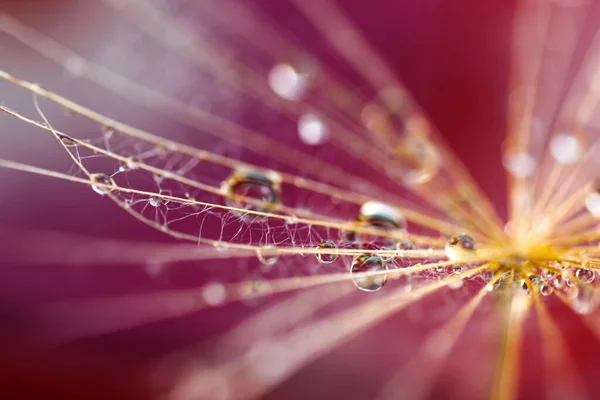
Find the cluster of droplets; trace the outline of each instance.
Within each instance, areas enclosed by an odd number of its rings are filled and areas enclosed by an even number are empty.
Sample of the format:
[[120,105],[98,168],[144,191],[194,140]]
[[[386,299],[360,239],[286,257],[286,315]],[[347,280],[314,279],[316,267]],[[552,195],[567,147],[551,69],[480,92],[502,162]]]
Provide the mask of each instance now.
[[354,225],[361,230],[369,230],[378,232],[371,233],[360,231],[351,231],[347,236],[351,248],[365,250],[381,250],[382,254],[366,253],[354,257],[350,270],[353,283],[361,290],[371,292],[381,289],[387,281],[387,276],[384,272],[394,260],[394,251],[412,249],[412,243],[405,238],[407,231],[406,221],[401,213],[396,209],[384,203],[370,201],[363,204],[360,209]]

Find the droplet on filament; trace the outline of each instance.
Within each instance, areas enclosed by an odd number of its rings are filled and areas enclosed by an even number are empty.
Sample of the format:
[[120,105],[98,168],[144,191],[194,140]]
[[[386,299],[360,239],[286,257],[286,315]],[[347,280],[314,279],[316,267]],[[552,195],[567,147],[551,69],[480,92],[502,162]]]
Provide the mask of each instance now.
[[111,192],[113,190],[103,185],[110,186],[116,186],[115,182],[112,177],[106,174],[101,173],[98,173],[90,175],[90,179],[92,182],[92,188],[97,194],[104,195]]
[[387,270],[387,267],[384,261],[381,257],[373,255],[363,255],[355,258],[351,267],[351,278],[356,287],[363,291],[372,292],[380,290],[385,284],[387,280],[387,275],[383,273],[365,276],[360,274],[364,274],[380,272]]

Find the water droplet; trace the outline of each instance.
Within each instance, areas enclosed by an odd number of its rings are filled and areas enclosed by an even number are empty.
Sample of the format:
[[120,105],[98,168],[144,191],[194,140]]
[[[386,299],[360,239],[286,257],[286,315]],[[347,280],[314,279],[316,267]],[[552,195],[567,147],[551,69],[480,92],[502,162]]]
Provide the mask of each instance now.
[[309,113],[301,115],[298,122],[298,130],[300,138],[306,145],[319,145],[326,141],[329,135],[327,125],[316,115]]
[[520,283],[520,286],[523,292],[529,295],[531,293],[529,285],[528,285],[526,280],[522,279]]
[[586,284],[590,283],[594,280],[595,276],[595,272],[589,269],[583,268],[577,268],[576,271],[575,275],[577,279],[581,282]]
[[223,284],[215,282],[211,283],[205,285],[202,290],[202,296],[204,300],[208,305],[215,306],[221,305],[225,301],[226,295],[226,289]]
[[[338,254],[321,253],[317,253],[317,258],[321,263],[325,263],[327,264],[332,263],[338,258]],[[338,248],[335,243],[331,241],[324,241],[317,246],[317,250],[329,250],[334,251]]]
[[452,273],[455,274],[459,274],[463,271],[463,267],[460,265],[455,265],[452,269]]
[[555,289],[561,290],[565,285],[565,280],[561,275],[557,275],[553,278],[552,278],[550,282]]
[[574,135],[564,134],[558,134],[551,139],[550,144],[550,152],[553,158],[560,164],[573,164],[579,161],[583,153],[581,143]]
[[104,195],[112,191],[112,189],[102,186],[97,184],[105,185],[116,186],[115,182],[112,177],[106,174],[99,173],[95,174],[91,174],[90,179],[92,183],[92,188],[97,194]]
[[[280,183],[281,179],[278,174],[271,172],[265,173],[240,170],[233,173],[223,184],[222,189],[229,196],[226,200],[228,206],[252,211],[263,212],[269,212],[271,208],[270,205],[275,205],[279,203],[280,199]],[[236,198],[240,196],[265,203],[263,205],[253,204],[245,199]],[[248,219],[256,219],[258,216],[248,215]]]
[[287,100],[298,101],[305,95],[308,86],[305,76],[299,73],[290,64],[276,64],[270,71],[268,75],[268,82],[271,89],[279,96]]
[[552,295],[553,290],[552,286],[545,282],[542,282],[539,287],[539,291],[542,296],[549,296],[551,293]]
[[361,276],[360,274],[373,273],[387,270],[387,267],[382,258],[378,256],[370,255],[363,255],[355,258],[351,268],[351,278],[356,287],[364,291],[373,292],[382,288],[387,280],[387,274],[381,274],[365,276]]
[[395,250],[399,244],[398,237],[406,233],[406,222],[402,214],[394,208],[386,204],[373,201],[369,201],[362,205],[355,224],[359,228],[374,229],[383,231],[387,234],[397,237],[387,237],[380,236],[374,233],[358,232],[349,232],[347,236],[350,241],[360,248],[374,250]]
[[440,166],[440,157],[436,148],[423,134],[411,134],[405,136],[400,139],[393,150],[393,153],[390,159],[386,164],[386,173],[393,179],[398,179],[408,186],[414,186],[423,184],[431,180],[438,170]]
[[458,260],[471,258],[475,253],[475,243],[473,239],[469,236],[465,234],[459,234],[451,237],[448,241],[446,245],[445,250],[447,257],[451,260]]
[[279,257],[279,252],[277,246],[273,245],[265,245],[257,249],[257,256],[260,262],[267,267],[271,267],[278,261]]
[[162,200],[160,197],[156,196],[153,196],[149,198],[149,204],[153,207],[158,207],[162,204]]

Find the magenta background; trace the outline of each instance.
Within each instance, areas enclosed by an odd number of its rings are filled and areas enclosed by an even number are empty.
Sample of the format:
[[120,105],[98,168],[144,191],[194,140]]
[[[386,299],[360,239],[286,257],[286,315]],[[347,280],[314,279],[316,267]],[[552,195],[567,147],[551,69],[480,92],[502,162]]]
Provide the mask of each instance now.
[[[208,312],[199,318],[172,321],[94,340],[85,340],[55,352],[47,352],[36,344],[44,332],[39,332],[30,340],[19,338],[25,332],[31,333],[38,322],[28,314],[26,305],[55,299],[145,291],[164,285],[190,285],[205,278],[198,265],[182,265],[167,283],[155,282],[138,266],[92,267],[82,272],[65,265],[27,266],[18,260],[21,251],[40,252],[44,244],[11,232],[14,227],[62,231],[92,236],[170,242],[167,238],[123,215],[121,210],[82,187],[45,178],[0,170],[3,191],[0,195],[0,223],[5,237],[0,253],[11,255],[0,271],[0,315],[6,328],[6,360],[0,371],[1,384],[8,390],[41,390],[51,399],[50,387],[55,386],[56,398],[66,398],[68,386],[72,398],[122,398],[145,397],[143,375],[147,360],[184,344],[217,335],[246,312],[238,307],[226,307],[223,312]],[[506,212],[506,184],[500,160],[500,150],[505,131],[511,21],[514,3],[502,0],[449,2],[444,0],[401,1],[393,0],[339,0],[344,8],[389,62],[503,216]],[[405,352],[404,346],[428,326],[406,326],[406,318],[399,317],[315,363],[273,393],[270,398],[368,398]],[[0,1],[2,9],[43,30],[61,35],[77,35],[76,41],[90,48],[104,40],[111,25],[100,6],[84,0],[36,1]],[[100,112],[115,112],[117,120],[125,115],[134,125],[146,127],[154,122],[138,108],[120,109],[122,103],[110,104],[115,96],[101,94],[83,80],[74,84],[65,79],[55,66],[4,36],[0,36],[0,58],[2,68],[26,79],[42,82],[69,97],[96,105]],[[0,156],[23,161],[41,160],[48,166],[65,169],[69,165],[51,141],[13,141],[12,132],[24,126],[1,116]],[[457,399],[470,397],[459,390],[462,372],[493,367],[494,360],[479,351],[483,343],[460,342],[459,350],[432,394],[432,398],[449,398],[449,387]],[[591,371],[585,374],[587,386],[595,385],[592,354],[600,354],[597,344],[576,318],[560,312],[561,325],[569,334],[581,371]],[[535,334],[527,338],[525,369],[522,398],[539,393],[541,374]],[[278,8],[276,0],[253,1],[284,19],[293,17]],[[479,326],[471,326],[465,337],[472,338],[479,336]],[[71,14],[88,15],[85,21],[67,17]],[[3,84],[0,88],[4,102],[8,86]],[[399,348],[395,350],[384,344],[397,342]],[[8,380],[16,376],[20,377],[9,385]],[[170,126],[160,126],[166,132]]]

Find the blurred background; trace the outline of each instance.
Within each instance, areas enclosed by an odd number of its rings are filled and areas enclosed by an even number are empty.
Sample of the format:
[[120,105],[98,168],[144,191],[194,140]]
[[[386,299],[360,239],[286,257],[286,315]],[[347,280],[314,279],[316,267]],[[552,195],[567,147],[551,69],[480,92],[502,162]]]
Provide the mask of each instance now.
[[[84,399],[128,399],[156,397],[172,383],[176,370],[161,375],[148,368],[152,360],[193,344],[210,346],[211,341],[249,313],[245,305],[233,304],[189,318],[173,319],[117,333],[81,339],[56,348],[46,344],[47,335],[58,326],[30,311],[32,306],[52,301],[145,292],[167,288],[190,287],[208,280],[215,269],[211,262],[184,262],[157,275],[140,265],[77,265],[72,249],[126,249],[128,241],[173,243],[172,239],[128,217],[109,200],[80,185],[29,174],[0,169],[0,253],[4,259],[0,269],[0,352],[0,390],[5,398]],[[506,217],[506,183],[500,152],[506,132],[511,34],[515,3],[507,0],[450,2],[442,0],[337,0],[339,4],[368,40],[382,55],[501,214]],[[291,129],[277,117],[255,108],[250,100],[231,97],[230,93],[220,91],[183,60],[154,43],[104,3],[85,0],[0,0],[0,11],[14,17],[94,61],[124,73],[138,81],[258,127],[267,136],[297,145],[284,135]],[[418,314],[427,316],[409,326],[410,311],[316,361],[270,394],[267,398],[368,398],[400,360],[405,360],[410,343],[448,312],[429,316],[426,301]],[[68,72],[8,35],[0,34],[0,69],[49,88],[100,113],[157,134],[234,157],[256,161],[232,145],[224,145],[185,126],[134,105]],[[0,115],[0,157],[68,173],[72,164],[53,139],[6,115]],[[493,347],[483,339],[468,342],[486,327],[472,328],[432,392],[432,398],[480,398],[481,392],[465,384],[469,374],[460,369],[470,366],[471,378],[479,376],[473,366],[481,363],[479,374],[493,371]],[[293,33],[303,46],[360,90],[364,84],[339,57],[335,56],[285,0],[244,0],[244,4]],[[3,81],[0,85],[0,102],[37,120],[30,94]],[[64,111],[46,104],[50,120],[76,137],[93,137],[99,127],[81,123]],[[565,324],[586,350],[597,347],[579,323],[565,316]],[[348,159],[338,158],[326,148],[301,148],[350,170],[358,168]],[[540,378],[536,375],[536,361],[529,360],[527,378],[533,385],[524,385],[523,394],[534,393]],[[234,56],[249,64],[256,62],[243,52],[244,43],[236,43]],[[208,16],[199,12],[196,17],[199,28],[215,29]],[[186,2],[156,2],[175,11]],[[94,244],[94,238],[109,239],[116,245]],[[201,7],[217,7],[218,0],[205,0]],[[590,362],[580,351],[584,368]]]

